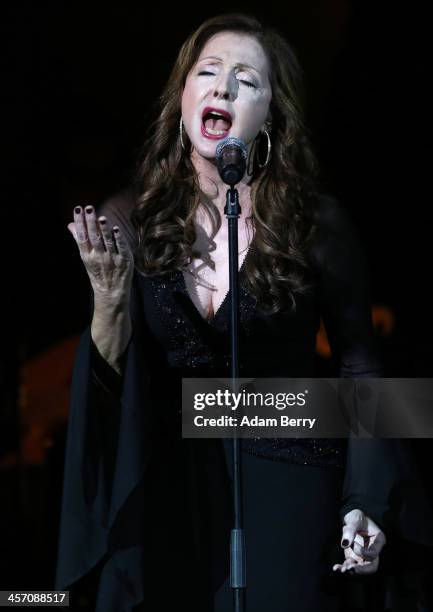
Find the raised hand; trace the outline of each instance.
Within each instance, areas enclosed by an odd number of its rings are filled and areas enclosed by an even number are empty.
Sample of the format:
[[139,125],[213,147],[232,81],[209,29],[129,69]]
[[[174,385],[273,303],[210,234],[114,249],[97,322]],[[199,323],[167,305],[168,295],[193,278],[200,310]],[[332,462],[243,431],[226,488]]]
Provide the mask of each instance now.
[[122,303],[129,301],[134,265],[133,254],[117,225],[110,229],[105,216],[97,218],[93,206],[86,206],[84,210],[79,206],[74,208],[74,222],[67,225],[78,246],[81,258],[84,264],[90,280],[96,300]]

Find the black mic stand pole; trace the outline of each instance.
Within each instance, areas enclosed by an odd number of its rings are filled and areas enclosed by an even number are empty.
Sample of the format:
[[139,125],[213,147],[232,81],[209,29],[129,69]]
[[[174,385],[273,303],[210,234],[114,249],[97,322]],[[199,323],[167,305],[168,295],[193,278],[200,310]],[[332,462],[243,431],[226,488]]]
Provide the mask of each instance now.
[[[239,317],[238,278],[238,218],[241,212],[241,208],[239,204],[238,192],[232,184],[226,193],[226,204],[224,210],[228,223],[229,257],[229,276],[230,308],[230,332],[231,354],[230,366],[233,390],[237,392],[237,379],[239,375]],[[234,612],[244,612],[244,597],[246,585],[246,559],[244,534],[242,524],[242,502],[241,461],[240,440],[236,437],[232,438],[233,451],[234,527],[231,531],[230,558],[230,585],[233,590]]]

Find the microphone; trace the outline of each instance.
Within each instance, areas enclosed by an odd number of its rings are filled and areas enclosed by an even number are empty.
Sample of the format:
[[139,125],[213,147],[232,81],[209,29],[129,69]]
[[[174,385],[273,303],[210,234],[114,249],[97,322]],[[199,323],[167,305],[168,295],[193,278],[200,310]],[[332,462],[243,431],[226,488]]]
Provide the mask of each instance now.
[[244,175],[246,170],[247,148],[243,141],[235,137],[227,137],[220,141],[216,148],[216,160],[219,173],[223,182],[232,187],[241,181]]

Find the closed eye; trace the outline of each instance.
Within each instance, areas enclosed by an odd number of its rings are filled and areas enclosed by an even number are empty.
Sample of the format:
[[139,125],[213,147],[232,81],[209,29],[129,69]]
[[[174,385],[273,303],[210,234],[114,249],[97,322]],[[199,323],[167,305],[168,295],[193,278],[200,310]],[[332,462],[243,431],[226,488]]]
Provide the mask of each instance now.
[[240,78],[240,82],[250,87],[255,88],[257,88],[255,87],[257,86],[252,83],[245,80],[241,80]]
[[[239,79],[240,82],[248,86],[248,87],[257,88],[255,87],[257,86],[250,82],[245,80]],[[215,76],[214,73],[212,73],[208,71],[201,71],[197,74],[200,75],[208,75]]]

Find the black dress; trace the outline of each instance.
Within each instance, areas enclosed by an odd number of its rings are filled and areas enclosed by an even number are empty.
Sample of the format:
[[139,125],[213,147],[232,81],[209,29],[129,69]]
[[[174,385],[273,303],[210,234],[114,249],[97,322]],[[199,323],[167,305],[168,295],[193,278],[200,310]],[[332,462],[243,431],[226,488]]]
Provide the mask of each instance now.
[[[181,439],[180,401],[181,377],[226,376],[229,356],[229,293],[212,319],[204,320],[190,298],[181,271],[150,279],[135,271],[131,307],[134,334],[123,356],[123,377],[118,376],[100,356],[90,337],[90,327],[83,333],[76,357],[72,384],[57,579],[57,588],[66,588],[93,571],[98,573],[97,610],[102,612],[138,610],[170,610],[184,605],[191,612],[231,612],[231,594],[228,581],[230,531],[232,524],[231,448],[227,441]],[[247,612],[334,612],[371,606],[364,588],[373,577],[353,578],[332,573],[332,565],[342,561],[341,518],[352,508],[360,508],[381,526],[392,544],[393,535],[419,546],[433,544],[432,512],[416,483],[410,495],[400,494],[417,481],[407,449],[400,440],[242,439],[242,462],[244,477],[244,522],[247,552]],[[332,198],[322,197],[315,212],[319,230],[310,257],[315,289],[298,300],[296,312],[265,316],[259,312],[255,299],[242,284],[245,261],[240,271],[240,377],[314,377],[316,336],[321,316],[325,324],[337,373],[341,377],[377,377],[382,371],[372,326],[366,262],[360,241],[346,211]],[[134,237],[126,206],[110,205],[103,210],[110,222],[121,225],[133,245]],[[412,513],[418,517],[415,529]]]

